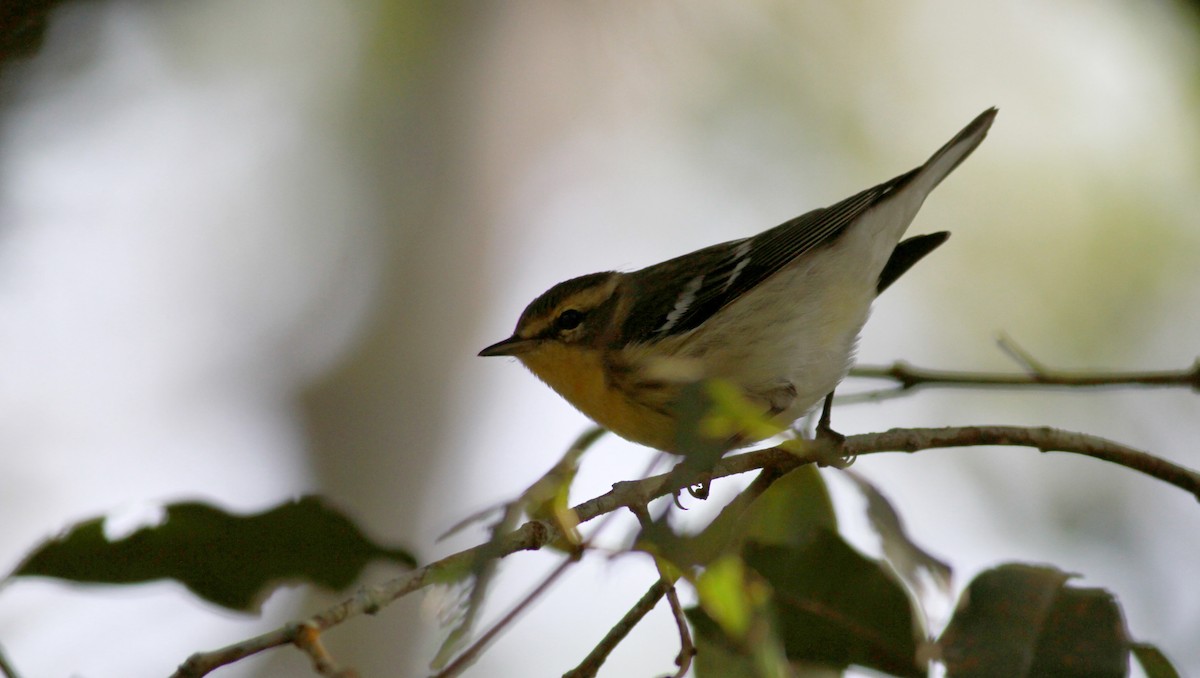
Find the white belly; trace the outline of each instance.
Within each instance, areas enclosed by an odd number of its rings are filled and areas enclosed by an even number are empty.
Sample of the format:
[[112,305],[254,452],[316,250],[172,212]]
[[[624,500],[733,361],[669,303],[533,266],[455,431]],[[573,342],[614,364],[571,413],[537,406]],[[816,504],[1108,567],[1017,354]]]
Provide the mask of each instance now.
[[[785,425],[795,421],[831,392],[846,374],[853,361],[858,336],[867,318],[886,255],[875,255],[869,240],[852,230],[840,240],[818,252],[817,257],[804,257],[746,294],[691,333],[680,337],[675,356],[692,359],[703,368],[704,376],[729,380],[768,409],[778,404],[785,406],[775,419]],[[778,403],[778,393],[794,388],[796,396],[787,403]]]

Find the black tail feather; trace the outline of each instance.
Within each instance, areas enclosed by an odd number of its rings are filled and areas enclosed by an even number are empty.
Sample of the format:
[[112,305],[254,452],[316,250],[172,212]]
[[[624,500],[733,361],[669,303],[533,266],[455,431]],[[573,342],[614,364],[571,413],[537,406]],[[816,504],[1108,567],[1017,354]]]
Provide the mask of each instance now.
[[882,292],[886,289],[915,264],[946,241],[949,236],[949,232],[937,232],[911,237],[898,243],[880,275],[877,286],[877,294]]

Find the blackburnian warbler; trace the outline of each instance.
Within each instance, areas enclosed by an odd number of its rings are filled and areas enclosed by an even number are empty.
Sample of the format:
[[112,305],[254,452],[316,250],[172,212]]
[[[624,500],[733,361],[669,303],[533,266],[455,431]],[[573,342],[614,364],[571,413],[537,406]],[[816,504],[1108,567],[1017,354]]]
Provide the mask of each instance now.
[[[676,452],[679,397],[685,384],[709,378],[725,379],[781,428],[791,424],[834,390],[850,368],[857,339],[875,296],[948,237],[944,231],[900,240],[928,194],[982,142],[996,114],[995,108],[983,112],[920,167],[827,207],[811,211],[757,235],[712,246],[629,273],[610,271],[590,274],[559,283],[534,300],[522,313],[512,336],[480,351],[480,356],[514,356],[565,399],[597,423],[626,439],[668,452]],[[755,442],[754,437],[741,436],[736,444]]]

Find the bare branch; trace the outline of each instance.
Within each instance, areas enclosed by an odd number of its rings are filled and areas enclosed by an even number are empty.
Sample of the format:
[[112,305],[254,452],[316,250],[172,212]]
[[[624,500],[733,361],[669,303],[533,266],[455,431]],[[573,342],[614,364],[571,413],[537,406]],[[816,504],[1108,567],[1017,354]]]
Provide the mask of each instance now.
[[885,432],[847,438],[847,454],[855,454],[855,447],[869,439],[869,448],[857,453],[870,453],[883,451],[916,452],[926,449],[981,446],[1012,446],[1031,447],[1043,452],[1065,452],[1083,455],[1129,468],[1180,488],[1200,500],[1200,474],[1193,470],[1147,453],[1098,436],[1060,430],[1048,427],[977,426],[919,429],[893,429]]
[[[940,370],[917,367],[900,360],[890,365],[862,365],[852,368],[849,376],[896,381],[897,388],[878,392],[876,397],[930,386],[968,388],[994,387],[1007,388],[1038,387],[1109,387],[1132,386],[1159,387],[1188,387],[1200,393],[1200,359],[1190,369],[1173,371],[1116,372],[1072,371],[1048,369],[1035,362],[1028,362],[1032,358],[1022,357],[1021,362],[1029,370],[1023,373],[993,373]],[[848,397],[858,398],[857,394]]]
[[678,668],[672,678],[683,678],[688,672],[696,652],[682,606],[679,600],[676,588],[672,585],[667,588],[666,594],[680,638],[680,650],[676,660]]
[[[680,649],[676,659],[677,671],[673,678],[682,678],[689,670],[695,650],[685,616],[674,583],[674,579],[664,569],[663,561],[655,557],[654,561],[659,574],[660,580],[666,587],[665,594],[667,598],[676,624],[680,639]],[[644,503],[628,507],[636,516],[643,530],[651,529],[652,521],[646,506]],[[668,481],[678,474],[672,471],[668,476]],[[681,462],[677,469],[687,462]]]

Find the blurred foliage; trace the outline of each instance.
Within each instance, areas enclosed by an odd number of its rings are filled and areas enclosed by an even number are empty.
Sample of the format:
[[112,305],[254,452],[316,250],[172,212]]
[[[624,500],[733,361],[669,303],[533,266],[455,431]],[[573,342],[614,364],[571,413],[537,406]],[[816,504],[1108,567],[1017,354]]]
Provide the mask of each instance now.
[[697,632],[698,676],[730,675],[731,668],[740,666],[737,675],[757,676],[780,675],[777,659],[845,668],[853,663],[901,675],[924,675],[917,664],[915,623],[904,588],[879,564],[855,552],[831,530],[835,521],[824,485],[814,467],[802,467],[784,476],[730,521],[725,510],[701,535],[691,538],[672,537],[661,525],[649,536],[660,546],[654,551],[683,571],[695,573],[698,555],[714,533],[731,549],[694,577],[700,604],[688,610],[688,617]]
[[819,529],[803,547],[747,545],[740,558],[728,556],[716,562],[698,578],[699,605],[687,611],[697,635],[697,675],[786,676],[772,659],[778,646],[791,665],[825,667],[840,671],[854,664],[898,676],[926,676],[930,660],[939,658],[952,678],[1003,676],[1126,676],[1132,652],[1149,676],[1177,676],[1167,658],[1154,647],[1132,642],[1126,630],[1119,605],[1110,592],[1100,589],[1066,587],[1069,575],[1051,567],[1009,564],[981,573],[968,587],[948,628],[939,641],[924,638],[913,625],[914,616],[906,592],[885,565],[860,555],[833,533]]
[[[925,676],[930,660],[941,658],[950,676],[1125,676],[1132,652],[1153,678],[1176,676],[1170,662],[1155,647],[1130,640],[1117,600],[1103,589],[1067,587],[1070,575],[1052,567],[1009,564],[982,573],[966,588],[954,617],[939,640],[926,638],[908,591],[887,562],[866,557],[852,548],[834,531],[835,521],[822,480],[814,468],[808,465],[777,478],[764,471],[766,482],[748,487],[698,536],[679,535],[664,521],[655,522],[639,537],[638,548],[653,552],[662,563],[694,584],[699,603],[685,612],[696,634],[698,676],[783,676],[797,667],[865,667],[897,676]],[[416,562],[408,551],[380,546],[364,536],[352,520],[310,496],[257,515],[236,516],[197,502],[167,506],[165,522],[111,542],[104,534],[103,518],[84,521],[36,549],[13,573],[14,577],[46,576],[80,583],[135,584],[164,579],[176,580],[198,596],[234,611],[252,611],[282,582],[303,581],[341,590],[353,582],[367,563],[379,558],[411,566]],[[471,623],[457,625],[438,656],[444,663],[469,635]],[[477,611],[487,587],[473,589],[471,608]],[[472,567],[456,576],[479,575]]]
[[366,537],[350,518],[315,497],[304,497],[256,515],[234,515],[202,503],[188,502],[168,505],[162,525],[141,528],[124,538],[111,541],[104,535],[104,517],[83,521],[67,529],[64,534],[37,547],[17,568],[11,577],[48,577],[87,584],[136,584],[165,579],[176,580],[202,599],[239,612],[256,612],[264,599],[282,584],[307,582],[340,591],[353,583],[367,564],[374,560],[388,560],[407,567],[415,566],[415,557],[407,550],[383,546]]
[[964,592],[958,610],[940,639],[941,655],[950,676],[963,677],[1004,675],[1009,676],[1123,676],[1127,673],[1131,646],[1118,605],[1110,593],[1100,589],[1069,588],[1065,585],[1071,576],[1052,567],[1008,564],[980,573]]
[[696,634],[697,676],[785,676],[814,669],[839,673],[853,665],[899,676],[925,676],[934,660],[944,663],[948,676],[1126,676],[1132,653],[1158,675],[1171,676],[1171,663],[1153,647],[1136,645],[1128,635],[1119,604],[1110,591],[1066,586],[1071,576],[1053,567],[1009,563],[979,574],[963,593],[958,608],[940,639],[930,637],[916,603],[924,595],[917,570],[941,580],[940,593],[949,594],[950,567],[926,554],[904,534],[900,517],[885,496],[860,477],[851,478],[867,498],[867,511],[884,544],[882,561],[862,555],[841,538],[823,481],[815,468],[807,465],[776,479],[767,469],[697,535],[682,534],[663,516],[644,529],[635,546],[652,554],[695,585],[699,603],[685,612]]
[[[444,538],[486,518],[494,513],[499,516],[488,528],[490,543],[495,544],[515,528],[523,514],[534,520],[545,520],[556,526],[561,537],[548,546],[566,552],[579,551],[581,539],[577,530],[578,520],[568,501],[570,487],[576,476],[581,456],[607,432],[599,427],[593,427],[582,433],[557,462],[514,500],[500,507],[475,514],[454,526],[445,534]],[[461,594],[447,615],[451,621],[445,625],[450,628],[430,666],[435,669],[443,668],[468,640],[484,604],[496,572],[496,560],[482,552],[465,567],[448,569],[434,568],[433,575],[440,584],[458,588]]]

